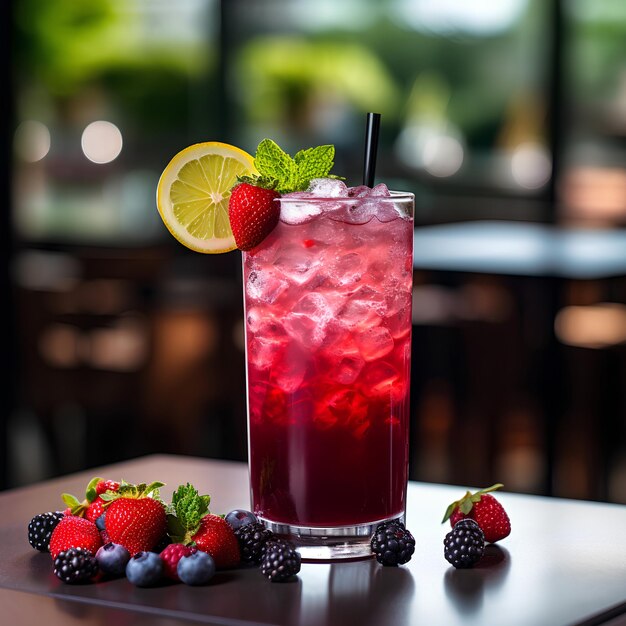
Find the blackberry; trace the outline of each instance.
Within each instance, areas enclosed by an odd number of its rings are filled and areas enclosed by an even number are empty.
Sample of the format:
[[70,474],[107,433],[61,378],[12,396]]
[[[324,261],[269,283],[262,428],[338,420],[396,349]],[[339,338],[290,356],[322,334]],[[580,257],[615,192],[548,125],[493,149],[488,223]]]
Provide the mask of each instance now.
[[378,562],[385,566],[395,566],[407,563],[411,558],[415,549],[415,540],[411,533],[406,529],[403,523],[397,520],[393,520],[378,525],[374,534],[371,540],[371,548],[375,555]]
[[299,553],[295,549],[294,545],[282,539],[270,539],[265,544],[265,548],[261,564],[261,570],[263,575],[273,582],[283,582],[293,577],[300,571],[301,563],[301,558]]
[[485,541],[483,532],[477,523],[473,519],[465,518],[455,524],[454,528],[447,534],[444,540],[444,555],[447,561],[452,564],[455,568],[470,568],[481,559],[484,553]]
[[159,554],[169,545],[172,544],[172,541],[166,532],[157,543],[150,551]]
[[267,541],[274,537],[273,533],[269,530],[260,522],[254,522],[243,525],[234,531],[239,543],[241,558],[242,562],[251,562],[259,564],[263,557],[264,548]]
[[66,583],[81,583],[89,580],[96,576],[99,570],[97,561],[93,554],[88,550],[80,547],[72,547],[59,553],[54,562],[54,574],[61,580]]
[[64,516],[63,512],[58,511],[54,512],[49,512],[37,515],[33,517],[28,526],[28,540],[31,546],[35,549],[42,552],[48,552],[50,539],[53,531]]

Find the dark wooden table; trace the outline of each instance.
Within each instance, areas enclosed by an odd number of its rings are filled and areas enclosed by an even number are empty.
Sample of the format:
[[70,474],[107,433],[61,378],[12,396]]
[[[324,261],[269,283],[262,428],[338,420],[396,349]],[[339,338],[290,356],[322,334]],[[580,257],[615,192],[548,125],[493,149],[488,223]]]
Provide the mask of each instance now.
[[166,499],[177,485],[188,481],[212,497],[211,510],[217,513],[248,506],[247,469],[244,464],[173,456],[151,456],[0,493],[0,625],[41,624],[48,626],[81,624],[158,625],[204,623],[228,626],[286,625],[445,625],[552,626],[576,624],[626,624],[626,507],[502,493],[499,497],[512,518],[512,534],[498,547],[490,546],[486,560],[473,570],[455,570],[444,560],[442,540],[449,527],[439,524],[447,504],[463,493],[464,488],[417,483],[409,484],[407,524],[417,539],[416,555],[406,567],[384,568],[372,560],[342,563],[304,563],[296,582],[279,584],[266,581],[257,568],[243,568],[219,573],[207,587],[193,588],[178,584],[149,589],[137,589],[124,579],[83,586],[64,585],[53,576],[50,555],[37,553],[27,544],[27,523],[34,514],[61,507],[60,492],[79,493],[94,474],[133,482],[161,480],[168,484],[162,491]]

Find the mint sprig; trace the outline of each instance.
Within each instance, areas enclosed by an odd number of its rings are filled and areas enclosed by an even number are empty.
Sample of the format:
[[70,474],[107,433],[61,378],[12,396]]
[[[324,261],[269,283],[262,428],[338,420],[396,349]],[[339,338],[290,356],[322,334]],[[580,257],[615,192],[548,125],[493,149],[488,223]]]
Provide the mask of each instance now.
[[171,503],[168,507],[167,516],[168,533],[173,542],[188,544],[199,528],[201,519],[209,513],[210,495],[200,495],[198,491],[189,482],[184,485],[180,485],[173,494]]
[[306,190],[313,179],[328,177],[334,164],[335,149],[333,145],[324,145],[299,151],[293,158],[283,150],[273,141],[269,139],[265,139],[258,145],[254,163],[259,175],[240,179],[240,182],[247,182],[262,187],[276,190],[281,194]]

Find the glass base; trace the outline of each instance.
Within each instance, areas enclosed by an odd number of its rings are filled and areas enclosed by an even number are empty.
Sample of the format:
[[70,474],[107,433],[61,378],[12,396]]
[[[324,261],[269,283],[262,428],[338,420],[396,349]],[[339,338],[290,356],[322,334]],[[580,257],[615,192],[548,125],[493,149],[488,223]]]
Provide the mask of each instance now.
[[326,561],[370,558],[373,554],[371,550],[371,537],[379,523],[394,520],[405,521],[405,514],[371,522],[370,523],[351,526],[326,528],[298,526],[273,522],[262,517],[258,518],[265,526],[274,533],[294,543],[303,561]]

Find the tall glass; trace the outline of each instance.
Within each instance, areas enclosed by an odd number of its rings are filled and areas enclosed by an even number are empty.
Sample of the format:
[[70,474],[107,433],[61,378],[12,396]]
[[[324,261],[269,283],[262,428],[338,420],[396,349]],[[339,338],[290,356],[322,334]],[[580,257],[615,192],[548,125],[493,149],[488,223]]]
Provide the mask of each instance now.
[[408,471],[408,442],[411,330],[412,255],[414,195],[391,192],[391,197],[345,198],[283,197],[275,201],[281,203],[281,220],[268,238],[258,247],[242,256],[245,298],[250,482],[253,511],[275,532],[289,536],[305,559],[355,558],[370,555],[369,538],[378,522],[404,517]]

